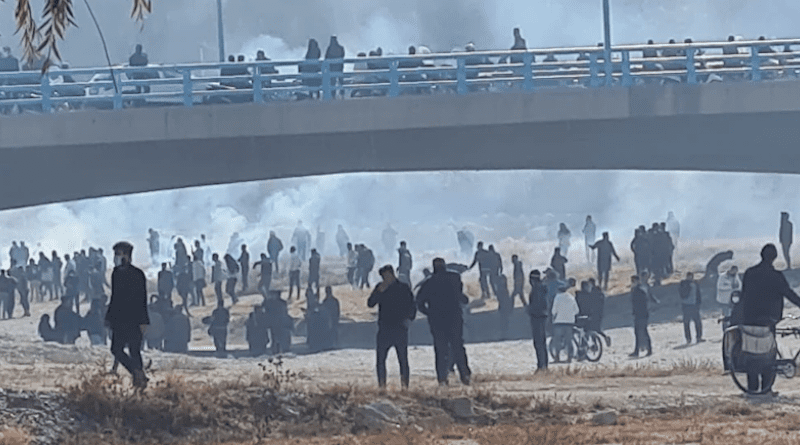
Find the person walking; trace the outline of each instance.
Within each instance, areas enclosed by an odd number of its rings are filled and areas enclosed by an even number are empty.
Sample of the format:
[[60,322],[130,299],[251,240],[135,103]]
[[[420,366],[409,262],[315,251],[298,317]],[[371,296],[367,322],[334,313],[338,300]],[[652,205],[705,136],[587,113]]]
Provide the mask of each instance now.
[[471,374],[465,349],[463,343],[463,314],[461,304],[467,305],[469,300],[463,293],[463,284],[458,273],[447,271],[444,259],[437,258],[433,260],[433,274],[421,286],[417,296],[417,307],[419,311],[427,316],[434,343],[434,348],[437,379],[441,386],[446,386],[450,368],[448,355],[452,353],[452,358],[459,371],[460,380],[465,386],[470,384]]
[[414,303],[414,297],[409,286],[396,278],[392,265],[385,265],[378,271],[383,281],[374,288],[367,302],[367,306],[371,308],[378,305],[378,330],[376,341],[377,375],[378,383],[381,388],[386,387],[386,360],[389,349],[394,347],[399,362],[402,388],[408,388],[410,376],[407,351],[408,343],[408,330],[416,315],[416,307]]
[[[112,331],[111,351],[116,360],[129,371],[133,378],[133,385],[138,388],[146,388],[148,380],[144,372],[141,355],[142,338],[146,328],[150,323],[147,308],[147,298],[146,279],[142,270],[131,264],[133,246],[124,240],[113,245],[115,267],[111,279],[111,297],[105,320],[107,325]],[[123,351],[127,346],[128,354]]]

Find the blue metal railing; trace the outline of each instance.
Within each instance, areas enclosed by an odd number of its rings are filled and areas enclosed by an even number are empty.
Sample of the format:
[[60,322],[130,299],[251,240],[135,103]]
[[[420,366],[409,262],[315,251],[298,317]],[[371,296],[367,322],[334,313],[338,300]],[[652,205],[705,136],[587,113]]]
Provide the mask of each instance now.
[[720,81],[770,81],[796,77],[800,68],[800,39],[645,45],[623,45],[612,48],[610,61],[606,59],[603,47],[587,47],[505,51],[466,52],[331,60],[271,61],[240,63],[185,64],[177,65],[53,70],[42,76],[39,72],[0,72],[0,112],[50,112],[63,109],[101,108],[114,109],[151,106],[192,106],[202,104],[249,102],[259,103],[308,99],[333,100],[380,96],[394,97],[413,94],[469,94],[477,92],[514,90],[533,91],[541,88],[574,87],[588,88],[645,84],[683,83],[692,84]]

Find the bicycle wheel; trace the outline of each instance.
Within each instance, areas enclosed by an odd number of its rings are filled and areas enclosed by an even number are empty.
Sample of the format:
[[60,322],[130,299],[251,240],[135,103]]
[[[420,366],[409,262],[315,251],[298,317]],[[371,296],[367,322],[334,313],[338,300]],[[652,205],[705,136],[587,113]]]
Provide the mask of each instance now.
[[[563,362],[569,360],[568,350],[565,348],[561,350],[557,355],[556,351],[556,347],[552,340],[552,336],[548,340],[547,348],[551,359],[555,362]],[[569,340],[572,342],[573,354],[573,359],[578,358],[580,352],[575,338],[574,337]]]
[[736,386],[742,391],[750,395],[762,395],[771,392],[772,386],[774,382],[774,378],[765,387],[760,390],[754,391],[749,390],[748,386],[746,369],[742,360],[741,343],[740,337],[734,332],[726,332],[723,338],[723,351],[728,370]]
[[587,359],[591,362],[595,362],[599,361],[602,355],[603,351],[603,340],[599,334],[593,332],[587,337],[586,341],[587,341],[585,353]]

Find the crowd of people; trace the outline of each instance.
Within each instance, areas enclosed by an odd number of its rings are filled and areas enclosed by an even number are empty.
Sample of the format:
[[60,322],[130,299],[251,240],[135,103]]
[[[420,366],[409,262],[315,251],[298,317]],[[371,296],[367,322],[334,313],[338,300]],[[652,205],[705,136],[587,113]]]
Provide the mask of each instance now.
[[[433,339],[437,378],[444,385],[455,366],[463,383],[469,384],[471,373],[463,343],[464,316],[470,312],[470,300],[464,293],[461,274],[477,266],[482,300],[497,299],[502,331],[506,330],[517,297],[530,319],[538,370],[547,369],[551,351],[558,362],[566,350],[566,362],[576,358],[571,337],[576,326],[611,340],[602,330],[611,259],[619,259],[607,231],[595,242],[596,224],[589,215],[583,230],[588,261],[597,261],[597,277],[579,282],[568,276],[560,249],[569,250],[569,228],[560,223],[553,258],[543,273],[536,269],[527,273],[519,254],[511,257],[513,289],[510,293],[500,252],[478,240],[471,264],[447,263],[438,257],[417,284],[412,286],[413,257],[405,240],[398,243],[396,268],[389,263],[378,270],[381,280],[371,291],[367,306],[378,307],[377,368],[379,385],[386,385],[385,361],[388,350],[394,346],[401,366],[401,384],[408,387],[410,375],[407,358],[408,330],[418,311],[426,315]],[[132,285],[113,280],[124,261],[116,254],[110,289],[111,301],[107,295],[106,264],[102,249],[89,248],[61,258],[55,251],[49,259],[41,252],[37,263],[25,242],[13,242],[9,253],[11,268],[0,272],[0,304],[9,317],[13,316],[15,293],[24,309],[24,316],[30,316],[28,294],[36,295],[34,301],[61,299],[52,317],[43,314],[38,329],[43,340],[71,344],[85,331],[93,345],[106,344],[118,328],[127,333],[117,342],[171,352],[187,352],[190,339],[190,306],[204,305],[203,284],[191,279],[205,280],[207,252],[203,235],[195,244],[191,261],[180,237],[174,241],[175,263],[162,263],[157,279],[157,292],[144,300],[143,307],[128,307],[149,325],[137,342],[127,324],[115,328],[114,319],[128,317],[114,307],[114,296],[129,293]],[[637,228],[630,246],[637,273],[629,281],[635,343],[631,358],[654,353],[648,327],[652,303],[661,303],[652,290],[675,273],[672,257],[680,235],[678,223],[671,211],[666,222],[652,224],[651,229]],[[299,221],[291,240],[289,266],[289,300],[296,287],[298,300],[302,292],[298,279],[303,257],[308,261],[305,316],[308,349],[313,352],[338,348],[340,305],[330,285],[324,287],[325,298],[321,300],[320,273],[321,254],[311,247],[311,237]],[[280,290],[271,288],[271,274],[277,274],[283,242],[271,231],[266,251],[252,267],[261,271],[257,289],[264,301],[254,306],[245,323],[245,336],[252,356],[290,352],[292,333],[297,325]],[[222,262],[218,253],[212,253],[210,268],[218,304],[210,316],[203,318],[219,355],[226,356],[231,306],[237,304],[236,278],[250,269],[247,245],[241,243],[237,260],[230,253],[242,239],[235,233]],[[717,300],[729,327],[738,301],[752,301],[753,289],[765,284],[740,275],[735,265],[712,277],[708,272],[703,280],[713,280]],[[700,311],[705,290],[690,270],[676,286],[683,316],[686,345],[704,341]],[[376,261],[370,249],[362,244],[353,245],[341,225],[335,238],[348,269],[345,278],[354,288],[370,287],[366,277]],[[782,212],[779,238],[789,268],[792,226],[787,212]],[[158,232],[150,229],[148,241],[154,261],[161,255]],[[120,363],[137,373],[137,359],[121,358],[118,344],[114,353]],[[732,252],[721,252],[707,266],[717,270],[722,262],[732,258]],[[770,269],[778,251],[773,246],[761,252]],[[466,238],[474,236],[464,229],[455,234],[463,253]],[[385,243],[396,240],[397,232],[388,225],[383,234]],[[231,302],[227,305],[221,290],[223,281]],[[182,302],[174,306],[172,297],[176,288]],[[81,313],[80,302],[90,303],[87,313]],[[142,279],[140,292],[147,296],[146,280]],[[247,278],[242,276],[243,290],[247,290]],[[129,257],[132,247],[123,247]],[[526,300],[525,285],[531,286]]]

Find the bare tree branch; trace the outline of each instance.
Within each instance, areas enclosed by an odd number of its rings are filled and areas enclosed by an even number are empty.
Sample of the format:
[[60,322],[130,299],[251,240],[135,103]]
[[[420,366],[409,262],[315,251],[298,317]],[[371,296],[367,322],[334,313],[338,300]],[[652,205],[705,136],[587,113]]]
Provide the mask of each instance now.
[[[15,19],[17,28],[15,33],[21,34],[20,38],[23,54],[23,60],[29,63],[33,63],[42,56],[42,52],[46,49],[47,59],[43,67],[43,73],[53,63],[49,60],[51,55],[60,61],[61,57],[57,42],[65,40],[65,32],[71,26],[78,27],[74,20],[73,7],[73,0],[44,0],[44,5],[41,26],[37,26],[35,18],[32,11],[31,0],[16,0],[15,11]],[[133,0],[133,5],[131,17],[142,23],[146,14],[152,13],[152,0]]]

